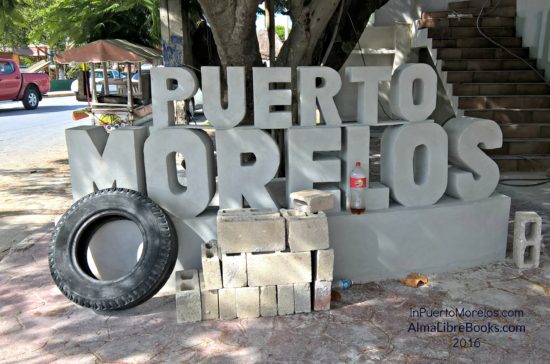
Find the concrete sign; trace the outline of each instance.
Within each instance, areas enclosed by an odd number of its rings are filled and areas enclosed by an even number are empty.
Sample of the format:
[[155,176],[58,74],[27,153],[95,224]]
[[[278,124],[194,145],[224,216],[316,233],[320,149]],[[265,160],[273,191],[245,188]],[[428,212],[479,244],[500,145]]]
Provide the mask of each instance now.
[[[483,150],[502,147],[503,136],[495,121],[464,117],[452,119],[443,126],[427,120],[436,108],[437,75],[433,69],[423,64],[404,64],[392,74],[388,67],[351,67],[345,70],[347,81],[357,86],[357,121],[343,123],[335,99],[342,86],[339,72],[326,67],[256,68],[252,70],[253,86],[247,90],[244,67],[228,67],[222,81],[220,67],[202,67],[202,87],[205,117],[216,131],[215,146],[204,129],[196,126],[175,126],[172,103],[192,97],[199,87],[195,72],[185,68],[160,67],[151,69],[154,127],[136,127],[117,130],[108,135],[99,127],[73,128],[66,131],[75,200],[98,188],[123,187],[145,192],[172,216],[185,253],[186,266],[200,257],[200,242],[215,238],[214,223],[207,208],[212,205],[224,208],[274,208],[291,207],[288,197],[292,192],[313,187],[333,192],[339,201],[337,210],[347,210],[347,178],[357,160],[369,170],[370,128],[389,125],[382,136],[381,157],[381,183],[370,184],[365,194],[367,214],[359,216],[333,211],[329,217],[332,239],[346,239],[346,244],[334,243],[337,259],[335,269],[358,281],[366,281],[373,277],[392,277],[402,272],[385,245],[369,251],[380,266],[376,273],[343,261],[341,257],[358,258],[348,251],[372,234],[379,240],[384,236],[408,236],[412,259],[417,248],[428,240],[444,241],[447,226],[457,225],[470,230],[468,237],[486,241],[485,246],[470,246],[478,262],[495,260],[504,256],[508,198],[493,196],[499,177],[498,167]],[[380,82],[391,80],[391,111],[403,120],[384,124],[378,120],[378,90]],[[455,262],[461,254],[450,251],[433,267],[434,271],[448,269],[451,265],[467,266],[466,260]],[[185,179],[177,178],[175,154],[181,152],[186,162]],[[282,152],[268,130],[285,129],[285,148]],[[403,211],[395,207],[411,208],[410,214],[423,226],[403,224]],[[281,160],[280,152],[285,154],[286,180],[275,179]],[[497,206],[500,210],[485,224],[479,223],[486,217],[479,214]],[[254,111],[253,125],[239,127],[248,111]],[[448,237],[450,243],[460,245],[461,233],[458,229]],[[400,226],[399,231],[379,232],[378,227],[390,228],[394,222]],[[253,110],[247,110],[246,93],[251,93],[254,101]],[[443,210],[430,212],[424,208],[439,203]],[[440,225],[429,233],[432,224],[432,216],[437,216]],[[467,215],[475,220],[453,221],[456,216]],[[291,109],[293,102],[297,102],[298,112],[294,120]],[[387,212],[382,223],[376,211]],[[297,94],[293,95],[292,82],[296,84]]]

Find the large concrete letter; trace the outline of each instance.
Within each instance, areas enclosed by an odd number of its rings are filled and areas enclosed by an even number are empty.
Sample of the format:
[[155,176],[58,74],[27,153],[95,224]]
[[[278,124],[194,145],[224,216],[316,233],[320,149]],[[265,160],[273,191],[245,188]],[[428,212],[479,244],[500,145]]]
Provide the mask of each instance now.
[[[339,125],[343,122],[340,117],[334,101],[334,97],[340,90],[342,86],[342,81],[338,72],[331,68],[315,66],[310,66],[306,67],[298,67],[298,81],[300,120],[300,125],[305,126],[312,126],[316,125],[317,113],[317,104],[324,120],[327,125]],[[321,85],[316,85],[319,80]]]
[[[335,188],[321,188],[315,185],[315,188],[326,190],[336,195],[338,211],[341,204],[341,192],[338,186],[341,180],[341,160],[332,154],[341,151],[341,128],[317,127],[295,127],[286,131],[286,159],[287,197],[293,192],[314,188],[314,183],[334,183]],[[292,201],[288,197],[288,206],[292,207]],[[324,154],[321,152],[330,152]]]
[[440,125],[429,122],[420,122],[389,128],[385,131],[382,138],[381,159],[381,182],[390,187],[392,198],[404,206],[425,206],[435,204],[443,195],[447,185],[448,154],[447,135]]
[[145,175],[143,167],[143,146],[147,137],[147,127],[128,127],[114,131],[109,135],[102,126],[81,126],[65,130],[71,173],[71,179],[74,199],[77,200],[97,189],[102,189],[114,187],[126,188],[145,193]]
[[[207,207],[215,192],[215,184],[213,162],[213,147],[210,137],[204,132],[199,130],[185,129],[181,127],[170,127],[153,132],[146,142],[144,149],[148,196],[170,213],[179,218],[192,218],[197,216]],[[178,179],[175,157],[176,153],[181,153],[185,159],[186,171],[185,169],[186,186],[182,185]]]
[[391,78],[392,67],[380,66],[377,67],[347,67],[345,71],[349,81],[353,83],[359,83],[358,87],[357,106],[357,118],[359,123],[363,124],[376,125],[378,122],[378,97],[379,83],[382,81],[389,81]]
[[234,128],[236,129],[218,131],[216,135],[217,156],[218,160],[218,188],[221,208],[243,208],[243,196],[252,208],[278,208],[265,186],[274,178],[278,170],[280,162],[280,153],[277,145],[268,133],[260,130],[245,128]]
[[220,67],[201,67],[202,80],[203,106],[204,114],[211,124],[218,129],[225,129],[233,127],[237,125],[244,119],[246,112],[245,70],[245,67],[227,67],[227,108],[222,107],[222,98],[220,72]]
[[500,176],[498,165],[480,149],[493,149],[502,147],[503,137],[502,132],[498,124],[491,120],[466,117],[450,119],[444,126],[449,138],[449,162],[454,166],[449,171],[449,181],[446,193],[452,196],[466,201],[482,199],[490,196],[497,187]]
[[437,94],[437,76],[434,70],[428,64],[403,64],[396,69],[392,77],[390,95],[392,112],[405,120],[414,122],[426,120],[436,108]]
[[198,81],[194,71],[181,67],[155,67],[151,69],[151,84],[153,116],[154,125],[160,127],[167,127],[175,124],[174,107],[174,101],[182,101],[190,98],[195,95],[198,89]]
[[291,127],[292,123],[292,115],[291,111],[271,111],[271,106],[291,106],[292,102],[292,91],[289,89],[270,89],[270,84],[275,83],[291,83],[291,68],[287,67],[276,67],[272,68],[258,67],[254,67],[253,72],[254,117],[256,127],[262,129],[282,129]]

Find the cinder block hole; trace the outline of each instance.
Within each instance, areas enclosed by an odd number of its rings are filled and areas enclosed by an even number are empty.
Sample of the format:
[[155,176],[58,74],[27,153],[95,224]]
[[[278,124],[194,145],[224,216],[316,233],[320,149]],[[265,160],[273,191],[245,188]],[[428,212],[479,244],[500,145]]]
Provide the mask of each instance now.
[[189,291],[194,290],[195,287],[191,284],[184,282],[180,284],[180,291]]
[[231,257],[235,257],[240,256],[243,254],[241,253],[227,253],[226,256]]
[[206,257],[209,258],[213,258],[214,256],[214,255],[211,251],[207,251],[206,253]]
[[535,251],[534,246],[527,246],[524,251],[524,255],[523,259],[525,264],[533,264],[535,260]]
[[255,164],[256,162],[256,156],[252,153],[241,153],[241,166],[250,166]]
[[537,223],[532,221],[530,222],[526,222],[525,225],[525,236],[526,240],[530,241],[535,238],[536,234]]
[[182,271],[181,273],[180,271],[180,276],[181,280],[188,280],[193,279],[194,275],[194,273],[190,271]]
[[275,251],[271,251],[269,252],[253,252],[250,254],[255,255],[264,255],[277,253]]
[[301,217],[306,216],[306,213],[298,210],[287,210],[288,215],[293,217],[297,216]]
[[206,249],[212,249],[213,245],[210,243],[206,243],[205,245]]

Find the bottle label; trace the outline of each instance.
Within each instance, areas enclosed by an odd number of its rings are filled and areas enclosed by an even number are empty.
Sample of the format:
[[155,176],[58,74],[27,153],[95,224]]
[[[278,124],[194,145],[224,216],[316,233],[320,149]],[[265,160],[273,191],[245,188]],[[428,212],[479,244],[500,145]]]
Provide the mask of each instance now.
[[352,178],[354,177],[350,178],[350,187],[353,188],[366,188],[366,184],[367,182],[366,178]]

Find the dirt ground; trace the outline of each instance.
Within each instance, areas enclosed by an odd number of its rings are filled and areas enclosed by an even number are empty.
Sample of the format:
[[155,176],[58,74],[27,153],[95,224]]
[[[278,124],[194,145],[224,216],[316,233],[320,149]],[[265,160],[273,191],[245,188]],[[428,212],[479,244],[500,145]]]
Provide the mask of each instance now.
[[66,150],[61,149],[49,153],[41,158],[25,161],[23,157],[17,161],[3,163],[0,172],[0,259],[8,252],[11,247],[33,233],[44,231],[52,226],[55,217],[63,213],[71,204],[70,176]]

